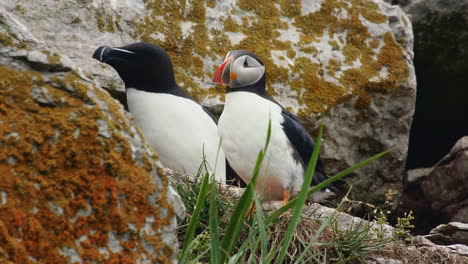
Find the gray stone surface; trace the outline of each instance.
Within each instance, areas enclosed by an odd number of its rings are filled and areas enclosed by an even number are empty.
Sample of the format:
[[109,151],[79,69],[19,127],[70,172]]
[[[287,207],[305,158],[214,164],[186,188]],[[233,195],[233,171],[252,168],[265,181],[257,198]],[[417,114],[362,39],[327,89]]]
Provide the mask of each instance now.
[[399,4],[403,6],[404,11],[411,15],[411,19],[415,22],[417,22],[422,19],[426,16],[431,14],[438,13],[443,15],[455,12],[464,10],[468,10],[468,0],[406,0],[400,1],[392,1],[396,4]]
[[[431,208],[434,210],[440,211],[445,214],[450,218],[454,216],[459,209],[466,207],[466,202],[468,190],[468,137],[464,137],[457,142],[449,154],[440,161],[433,169],[431,173],[421,184],[421,188],[425,196],[431,202]],[[468,219],[464,219],[460,222],[468,223]]]
[[307,206],[304,210],[304,215],[305,215],[317,220],[324,221],[334,214],[335,214],[336,228],[342,231],[361,231],[371,226],[368,234],[370,238],[390,238],[394,237],[393,230],[394,232],[394,228],[386,224],[377,223],[376,221],[368,221],[361,218],[357,217],[341,212],[337,212],[336,209],[323,206],[319,204],[314,203]]
[[425,236],[428,239],[437,244],[449,245],[458,244],[463,244],[468,246],[468,224],[464,223],[456,222],[451,222],[447,224],[440,225],[431,230],[429,234]]
[[366,200],[381,201],[388,188],[400,189],[407,150],[409,129],[413,112],[416,88],[412,50],[413,38],[411,24],[400,8],[381,1],[364,0],[341,4],[330,1],[304,0],[297,6],[282,6],[283,2],[268,2],[260,7],[242,0],[194,2],[126,0],[104,1],[27,1],[18,3],[12,0],[4,0],[0,5],[1,26],[0,33],[9,36],[12,47],[24,45],[33,50],[56,52],[69,58],[73,64],[103,86],[114,89],[122,89],[122,83],[113,69],[93,61],[91,55],[95,48],[102,45],[117,46],[141,40],[154,42],[165,48],[172,57],[179,83],[205,105],[212,107],[222,105],[223,91],[204,82],[211,80],[216,65],[220,64],[227,51],[240,48],[249,49],[258,54],[267,64],[268,90],[280,103],[298,115],[313,135],[321,121],[326,127],[322,155],[326,168],[332,175],[386,149],[395,148],[392,153],[356,172],[351,181],[354,185],[354,198]]

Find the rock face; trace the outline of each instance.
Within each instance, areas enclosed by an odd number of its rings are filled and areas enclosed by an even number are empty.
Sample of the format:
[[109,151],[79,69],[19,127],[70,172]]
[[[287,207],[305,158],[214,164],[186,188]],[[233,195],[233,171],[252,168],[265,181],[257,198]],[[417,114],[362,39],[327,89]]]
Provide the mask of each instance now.
[[[161,164],[157,160],[157,154],[148,148],[140,133],[135,127],[131,117],[120,105],[92,81],[91,77],[76,66],[74,59],[59,54],[52,44],[41,40],[42,34],[34,35],[34,27],[23,22],[33,18],[26,16],[28,11],[18,7],[13,13],[5,10],[3,0],[0,6],[0,29],[0,138],[0,263],[168,263],[175,262],[178,248],[176,233],[176,214],[181,214],[184,209],[165,175],[160,173]],[[39,25],[47,21],[37,21]]]
[[438,13],[444,15],[456,12],[466,10],[468,7],[468,1],[466,0],[410,0],[384,0],[387,2],[400,5],[404,8],[404,11],[410,14],[414,22],[418,22],[422,19],[424,19],[430,14]]
[[[457,212],[462,208],[468,207],[468,137],[464,137],[457,142],[449,154],[434,167],[432,171],[427,177],[423,179],[420,186],[426,198],[430,201],[431,207],[434,210],[440,210],[450,218],[457,216]],[[458,219],[458,221],[468,223],[468,218],[464,219]]]
[[355,173],[353,180],[356,199],[380,200],[388,188],[400,189],[407,149],[409,129],[414,108],[416,86],[412,57],[412,32],[411,23],[401,9],[381,1],[360,0],[346,1],[327,0],[277,1],[262,2],[246,0],[214,1],[99,1],[66,1],[26,2],[18,4],[12,0],[5,0],[0,5],[2,17],[10,26],[3,30],[1,40],[4,44],[16,46],[34,41],[37,47],[54,47],[62,54],[68,54],[74,64],[88,71],[106,87],[122,89],[117,74],[111,69],[92,61],[90,55],[95,48],[102,45],[117,46],[137,41],[153,42],[165,48],[172,58],[178,82],[194,96],[207,106],[216,107],[223,104],[223,89],[203,82],[209,80],[227,52],[232,49],[248,49],[257,54],[267,63],[268,91],[283,105],[299,116],[313,135],[321,121],[326,127],[322,158],[329,173],[334,174],[374,154],[395,146],[393,153]]
[[[408,173],[408,181],[405,191],[400,199],[400,211],[414,210],[416,221],[420,218],[421,223],[416,222],[416,227],[431,229],[435,224],[446,223],[449,221],[457,222],[468,223],[468,137],[464,137],[459,140],[448,154],[432,168],[410,170]],[[426,221],[429,217],[432,221]],[[424,222],[429,225],[425,226]]]
[[461,244],[468,245],[468,224],[457,222],[451,222],[444,225],[440,225],[430,231],[429,235],[424,236],[435,243],[440,244],[448,245],[455,244]]
[[468,81],[468,55],[466,48],[468,41],[468,0],[394,0],[390,2],[401,4],[404,10],[411,18],[413,26],[415,39],[414,49],[415,55],[414,63],[416,70],[418,89],[418,96],[410,140],[407,167],[411,169],[432,166],[446,154],[459,138],[467,135],[468,127],[468,119],[465,113],[468,112],[468,105],[465,100],[468,96],[466,85]]

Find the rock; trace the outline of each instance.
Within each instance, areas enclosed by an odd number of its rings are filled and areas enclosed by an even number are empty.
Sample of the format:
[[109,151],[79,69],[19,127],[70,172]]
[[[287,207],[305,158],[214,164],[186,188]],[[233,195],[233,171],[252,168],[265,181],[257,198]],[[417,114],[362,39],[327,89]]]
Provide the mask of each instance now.
[[468,247],[467,245],[457,244],[453,244],[455,245],[452,245],[444,246],[449,249],[454,253],[456,253],[460,255],[463,255],[468,256]]
[[401,212],[413,210],[416,222],[415,225],[419,230],[417,233],[421,234],[429,232],[435,225],[451,222],[457,222],[468,223],[468,200],[467,196],[468,190],[468,135],[458,140],[451,150],[447,155],[431,168],[417,169],[408,171],[408,180],[403,193],[398,199],[397,210]]
[[466,206],[458,210],[457,211],[455,215],[451,218],[452,221],[459,222],[465,222],[466,224],[466,219],[468,219],[468,202],[466,199],[464,203]]
[[262,4],[246,0],[218,1],[194,1],[190,2],[166,0],[160,1],[65,1],[23,2],[19,4],[12,0],[5,0],[0,5],[0,13],[12,30],[3,33],[6,44],[16,46],[33,41],[37,50],[55,48],[59,54],[67,54],[76,66],[88,72],[104,86],[113,89],[122,89],[122,84],[114,70],[92,61],[91,54],[95,48],[102,45],[117,46],[138,41],[152,42],[160,45],[168,51],[174,63],[177,81],[204,105],[216,108],[223,104],[224,90],[204,82],[211,80],[215,69],[229,50],[242,48],[256,52],[267,64],[268,90],[280,103],[299,116],[313,135],[321,122],[326,126],[322,155],[326,168],[331,175],[384,150],[395,147],[392,153],[355,173],[351,181],[354,185],[354,197],[369,201],[383,200],[388,188],[401,189],[401,179],[404,169],[410,123],[414,108],[416,86],[412,57],[412,30],[410,22],[400,8],[380,1],[358,0],[348,2],[312,0],[290,2],[280,1],[269,1]]
[[[183,218],[184,207],[175,191],[171,188],[154,151],[150,149],[133,123],[133,118],[114,100],[78,68],[74,67],[71,59],[58,53],[32,49],[43,44],[29,42],[19,46],[0,47],[0,176],[0,263],[7,263],[157,263],[175,263],[178,250],[176,223],[176,214]],[[3,11],[1,24],[14,16]],[[5,24],[13,28],[17,24]],[[50,53],[54,60],[49,59]]]
[[307,206],[304,210],[304,215],[311,217],[317,220],[324,221],[332,215],[336,213],[336,229],[343,231],[361,231],[365,229],[370,227],[368,235],[371,239],[380,238],[390,238],[394,237],[394,228],[386,224],[380,223],[375,222],[377,221],[368,221],[361,218],[350,215],[342,212],[338,212],[336,209],[323,206],[319,204],[314,203]]
[[[308,219],[319,220],[317,221],[323,222],[333,215],[336,229],[342,231],[361,231],[369,227],[368,236],[373,239],[378,238],[390,238],[394,237],[394,228],[386,224],[378,223],[375,221],[368,221],[337,210],[317,203],[309,203],[304,206],[303,215]],[[263,209],[266,213],[279,209],[282,205],[282,201],[263,201],[262,204]],[[245,189],[231,186],[226,186],[225,189],[232,197],[240,198]]]
[[[458,141],[449,154],[436,165],[429,177],[426,178],[421,184],[421,189],[425,196],[430,202],[431,208],[434,210],[439,210],[450,218],[454,216],[458,210],[466,206],[467,201],[468,183],[468,137],[464,137]],[[468,223],[468,219],[464,219],[462,222]]]
[[378,257],[366,263],[371,264],[403,264],[403,262],[399,260],[395,259],[391,259],[387,258]]
[[421,247],[422,246],[435,246],[435,244],[430,240],[423,236],[419,236],[419,235],[411,238],[410,241],[412,245]]
[[398,0],[394,2],[393,0],[394,4],[398,4],[402,5],[405,11],[410,14],[413,21],[418,23],[421,19],[425,19],[429,14],[439,13],[437,14],[446,15],[455,12],[457,12],[468,9],[468,0],[455,0],[457,1],[449,0]]
[[442,246],[408,246],[395,244],[382,252],[378,252],[365,257],[364,263],[379,263],[383,264],[398,263],[424,264],[441,263],[467,263],[468,259],[463,253],[462,251],[456,251],[454,247],[450,248]]
[[408,184],[411,184],[416,183],[421,181],[426,177],[432,172],[432,168],[418,168],[416,169],[412,169],[407,171],[407,180]]
[[458,244],[463,244],[468,245],[468,224],[457,222],[450,222],[450,223],[438,226],[430,231],[429,235],[427,235],[424,237],[437,244],[449,245]]
[[[413,26],[415,39],[414,49],[415,55],[414,63],[416,70],[418,89],[418,97],[410,141],[407,164],[408,168],[430,167],[444,156],[459,137],[467,136],[468,124],[465,113],[468,112],[468,106],[465,100],[468,96],[468,92],[465,88],[468,81],[468,55],[466,48],[468,41],[468,0],[406,0],[392,2],[401,4],[403,9],[411,18]],[[442,97],[440,87],[444,87]]]

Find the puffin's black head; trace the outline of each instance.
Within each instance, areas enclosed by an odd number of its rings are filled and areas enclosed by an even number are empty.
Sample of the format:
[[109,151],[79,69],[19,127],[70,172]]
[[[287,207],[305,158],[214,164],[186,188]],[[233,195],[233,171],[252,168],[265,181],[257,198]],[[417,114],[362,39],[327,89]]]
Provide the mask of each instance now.
[[244,50],[232,50],[227,55],[224,61],[214,74],[213,82],[223,85],[226,85],[231,88],[240,88],[255,84],[262,84],[264,85],[266,77],[264,64],[258,56],[251,52]]
[[93,58],[110,65],[116,70],[125,83],[126,88],[132,88],[153,91],[174,86],[175,82],[172,64],[168,54],[159,46],[148,43],[141,42],[115,48],[101,46],[93,53]]

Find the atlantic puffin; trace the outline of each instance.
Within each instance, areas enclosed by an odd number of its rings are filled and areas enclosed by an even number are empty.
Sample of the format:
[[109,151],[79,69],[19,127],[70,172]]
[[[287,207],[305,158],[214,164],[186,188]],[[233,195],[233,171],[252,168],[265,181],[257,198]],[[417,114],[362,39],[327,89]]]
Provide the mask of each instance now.
[[[232,50],[227,55],[224,61],[215,72],[213,82],[227,87],[226,92],[224,109],[218,122],[218,133],[222,139],[222,146],[227,159],[234,170],[246,183],[250,182],[258,153],[265,145],[268,125],[271,121],[271,136],[266,154],[257,181],[257,191],[264,200],[282,200],[284,205],[291,196],[296,196],[302,186],[304,174],[314,148],[315,143],[297,117],[289,112],[266,93],[266,77],[265,66],[261,59],[254,53],[244,50]],[[328,178],[323,166],[319,159],[314,173],[312,185],[316,185]],[[315,202],[331,196],[338,191],[337,187],[331,185],[311,198]]]
[[196,175],[204,159],[209,173],[214,172],[216,180],[221,183],[225,183],[226,175],[225,155],[220,146],[220,139],[217,132],[217,126],[211,114],[193,99],[189,94],[179,87],[175,80],[173,68],[170,57],[163,48],[153,44],[141,42],[115,48],[103,46],[94,51],[93,58],[113,67],[125,83],[125,91],[129,111],[135,118],[136,125],[140,128],[145,138],[158,154],[160,160],[164,166],[192,176]]

